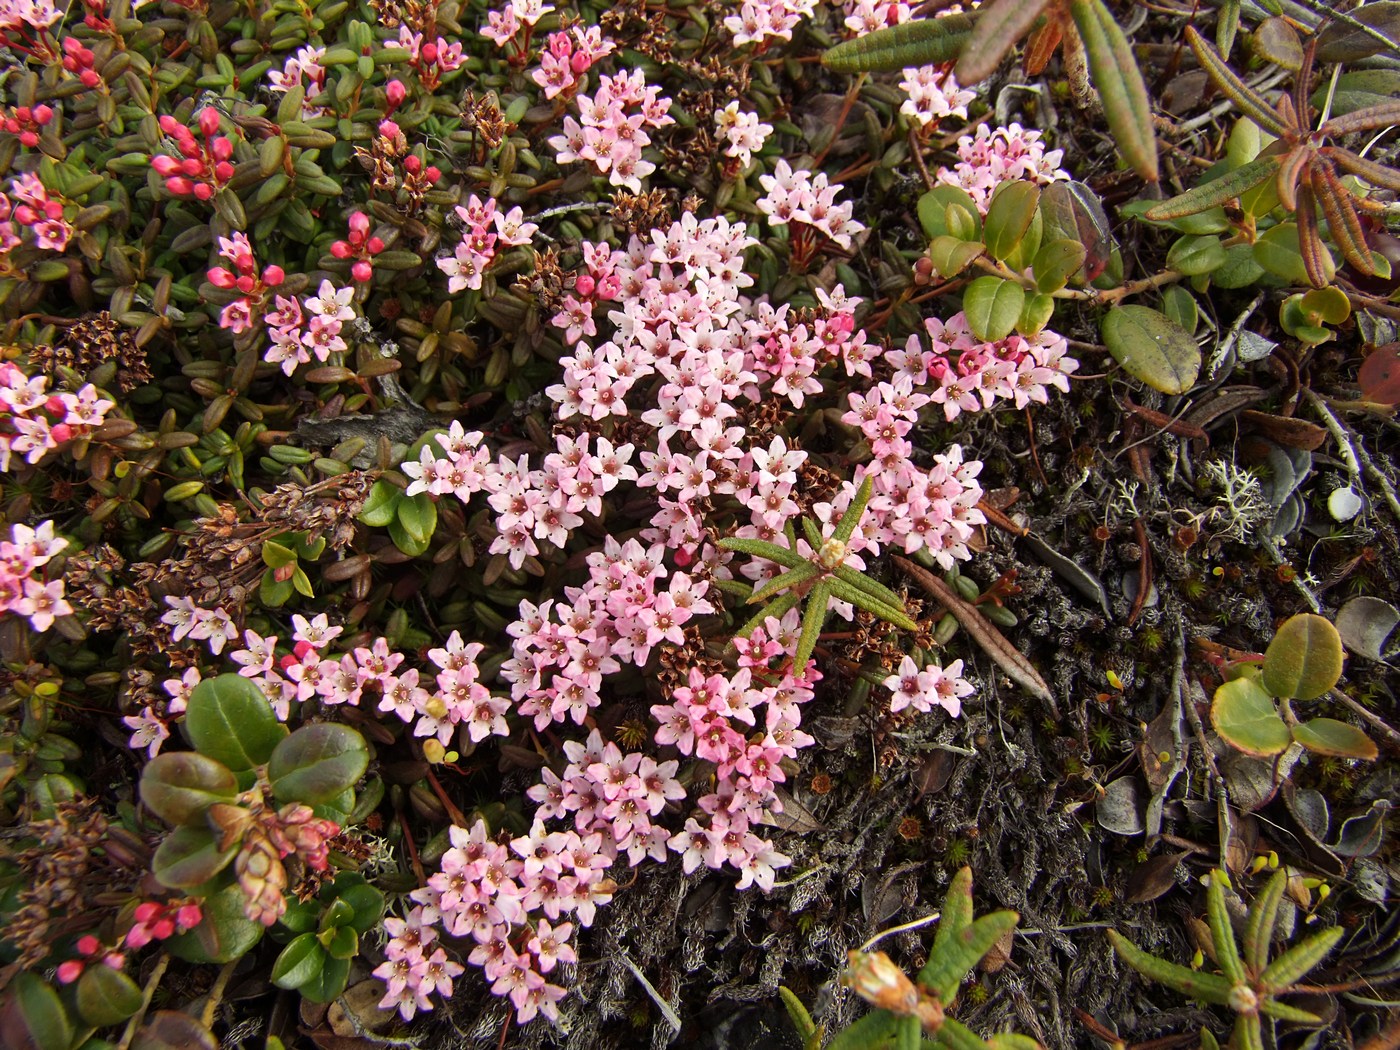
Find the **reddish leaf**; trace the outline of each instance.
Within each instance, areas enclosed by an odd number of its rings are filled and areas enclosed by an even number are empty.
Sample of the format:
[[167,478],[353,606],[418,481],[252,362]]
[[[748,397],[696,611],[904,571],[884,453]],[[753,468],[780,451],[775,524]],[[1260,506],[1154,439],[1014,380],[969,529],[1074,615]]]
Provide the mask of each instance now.
[[1358,383],[1364,400],[1377,403],[1394,405],[1400,402],[1400,342],[1393,342],[1374,349],[1362,364],[1358,376]]

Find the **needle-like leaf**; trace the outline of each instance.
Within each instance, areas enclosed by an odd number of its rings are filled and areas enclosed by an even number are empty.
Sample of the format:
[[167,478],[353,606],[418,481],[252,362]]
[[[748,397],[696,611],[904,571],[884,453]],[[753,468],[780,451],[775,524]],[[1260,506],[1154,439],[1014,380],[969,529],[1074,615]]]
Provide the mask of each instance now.
[[1198,213],[1228,202],[1274,175],[1282,163],[1279,157],[1269,156],[1257,159],[1216,179],[1155,205],[1144,214],[1150,221],[1167,221]]
[[1298,982],[1301,978],[1318,965],[1342,936],[1345,930],[1338,926],[1320,931],[1276,958],[1260,975],[1259,980],[1269,991],[1281,991]]
[[755,604],[765,601],[784,590],[797,587],[822,573],[820,566],[810,562],[804,563],[777,576],[747,598],[747,604]]
[[833,538],[844,544],[850,540],[870,500],[873,490],[873,477],[867,476],[863,481],[850,505],[835,526]]
[[816,582],[808,597],[796,652],[794,655],[793,674],[802,674],[814,650],[827,617],[831,577]]
[[848,566],[843,565],[837,567],[834,571],[834,575],[845,582],[853,586],[866,591],[879,600],[886,604],[903,610],[903,600],[895,592],[860,572]]
[[1375,269],[1359,218],[1351,202],[1349,193],[1328,165],[1319,163],[1312,170],[1312,186],[1327,221],[1332,239],[1352,267],[1366,276],[1374,276]]
[[1250,971],[1255,974],[1261,973],[1267,964],[1270,945],[1287,881],[1286,873],[1281,868],[1269,881],[1255,899],[1249,909],[1244,937],[1244,960]]
[[1218,1005],[1228,1005],[1233,984],[1227,977],[1197,971],[1163,960],[1144,951],[1125,938],[1115,930],[1109,929],[1107,934],[1115,950],[1127,964],[1145,976],[1191,997]]
[[1265,98],[1241,80],[1207,41],[1190,25],[1185,30],[1187,39],[1200,64],[1222,92],[1228,96],[1241,110],[1263,129],[1278,137],[1286,137],[1292,131],[1283,121]]
[[1322,151],[1325,155],[1339,165],[1372,185],[1400,192],[1400,171],[1360,156],[1352,151],[1340,146],[1326,146]]
[[1207,914],[1216,960],[1227,978],[1234,984],[1246,983],[1248,979],[1244,965],[1239,953],[1231,926],[1224,896],[1224,872],[1212,871],[1207,892]]
[[824,580],[833,596],[857,606],[904,630],[913,631],[918,630],[918,625],[897,607],[884,604],[865,592],[854,587],[834,575]]
[[728,537],[720,540],[718,545],[723,549],[731,550],[772,561],[789,568],[795,568],[809,562],[794,550],[765,541],[748,538]]

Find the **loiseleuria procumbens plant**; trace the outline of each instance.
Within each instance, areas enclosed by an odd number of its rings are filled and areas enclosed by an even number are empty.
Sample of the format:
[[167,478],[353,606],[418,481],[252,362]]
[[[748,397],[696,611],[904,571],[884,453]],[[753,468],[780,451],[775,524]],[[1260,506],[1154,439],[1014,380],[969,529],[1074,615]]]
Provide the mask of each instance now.
[[901,629],[916,631],[918,626],[908,615],[901,598],[888,588],[847,564],[848,545],[872,495],[872,478],[866,477],[852,502],[837,523],[830,538],[824,538],[818,524],[805,517],[800,521],[807,540],[815,554],[809,559],[796,550],[795,536],[790,523],[787,530],[789,547],[758,539],[730,537],[720,541],[720,547],[777,563],[787,569],[748,597],[748,604],[768,603],[736,631],[736,636],[746,636],[770,617],[780,618],[807,597],[794,663],[794,673],[801,673],[813,653],[827,616],[829,600],[835,598],[867,611]]

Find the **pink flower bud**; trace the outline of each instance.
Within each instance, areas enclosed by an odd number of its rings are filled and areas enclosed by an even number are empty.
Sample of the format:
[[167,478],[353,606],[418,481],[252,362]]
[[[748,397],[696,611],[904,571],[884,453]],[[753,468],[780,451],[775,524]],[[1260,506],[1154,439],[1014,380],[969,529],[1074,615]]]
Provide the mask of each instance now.
[[385,246],[383,240],[376,236],[369,239],[367,243],[368,251],[372,254],[377,254],[383,250]]
[[198,124],[201,131],[206,138],[216,135],[220,125],[219,111],[211,107],[205,107],[198,115]]
[[584,73],[591,67],[592,61],[590,56],[583,52],[576,52],[570,59],[570,69],[577,75]]
[[35,122],[41,125],[45,125],[52,119],[54,111],[52,108],[46,105],[40,105],[34,108],[32,115]]
[[237,278],[235,283],[237,288],[246,295],[253,292],[256,284],[255,280],[250,275],[244,275]]
[[436,183],[441,175],[440,169],[436,166],[428,166],[425,172],[425,177],[429,183]]
[[362,234],[367,233],[370,227],[370,220],[367,214],[363,212],[355,212],[350,216],[349,223],[349,228],[351,232]]
[[285,278],[285,272],[283,268],[275,264],[271,264],[264,268],[262,275],[262,281],[265,285],[272,286],[276,286],[282,284]]
[[370,263],[366,261],[359,261],[352,266],[351,273],[354,280],[360,283],[365,283],[371,280],[373,271]]
[[233,177],[234,171],[234,167],[229,161],[222,161],[215,165],[214,172],[216,178],[220,182],[226,182]]
[[352,253],[351,247],[346,241],[340,240],[332,243],[330,247],[330,252],[336,259],[344,259],[349,257]]
[[213,139],[212,146],[212,152],[216,160],[223,161],[229,160],[232,156],[234,151],[234,145],[231,138],[224,136]]
[[166,183],[166,187],[169,192],[177,196],[186,196],[191,195],[194,191],[194,187],[189,179],[182,177],[172,177],[167,179]]
[[422,162],[420,158],[415,155],[411,154],[404,159],[404,168],[411,174],[416,175],[422,169]]
[[180,162],[179,168],[182,174],[192,177],[197,177],[202,173],[204,166],[203,161],[199,158],[188,158]]
[[193,193],[196,198],[201,201],[207,201],[213,196],[214,192],[213,187],[206,183],[200,183],[193,186]]
[[202,920],[202,912],[198,904],[186,904],[177,910],[177,924],[181,930],[189,930],[199,925]]
[[404,102],[407,94],[407,87],[400,81],[394,78],[386,86],[386,100],[390,111],[394,110]]
[[596,287],[596,283],[593,277],[588,274],[583,274],[577,277],[575,287],[577,294],[583,298],[588,298],[592,296]]
[[219,288],[233,288],[235,281],[235,276],[227,269],[219,267],[209,269],[207,276],[210,282]]
[[56,976],[61,984],[70,984],[79,978],[84,968],[84,962],[77,960],[69,960],[59,965]]
[[91,69],[88,69],[81,73],[79,78],[83,85],[89,88],[94,88],[101,82],[101,78],[97,72]]
[[387,119],[380,122],[378,129],[379,135],[383,137],[393,139],[399,136],[401,133],[399,126],[396,122]]
[[52,395],[44,402],[44,408],[51,414],[58,416],[65,415],[67,411],[67,407],[61,397],[57,395]]
[[180,170],[181,162],[172,157],[164,155],[158,155],[153,157],[151,163],[154,170],[163,177],[167,177],[174,174]]
[[160,117],[158,122],[161,130],[168,135],[174,135],[177,129],[181,127],[174,117],[167,114]]
[[421,55],[424,62],[430,64],[436,63],[438,55],[438,46],[434,43],[430,42],[424,44],[421,50]]
[[157,902],[144,902],[135,908],[134,917],[138,922],[146,923],[149,922],[160,914],[163,910],[163,906]]

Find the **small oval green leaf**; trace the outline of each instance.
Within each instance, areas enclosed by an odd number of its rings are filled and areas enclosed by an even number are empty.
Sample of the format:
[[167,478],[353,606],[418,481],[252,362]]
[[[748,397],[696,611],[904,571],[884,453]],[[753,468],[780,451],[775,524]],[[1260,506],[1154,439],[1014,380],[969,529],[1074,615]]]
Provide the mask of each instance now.
[[1104,341],[1113,356],[1131,375],[1157,390],[1172,395],[1184,393],[1195,384],[1202,362],[1201,350],[1187,331],[1158,311],[1134,304],[1111,309],[1102,320],[1102,333]]
[[1300,700],[1310,700],[1322,695],[1334,687],[1341,675],[1343,666],[1343,650],[1340,634],[1328,620],[1314,614],[1299,614],[1292,617],[1281,626],[1266,651],[1263,664],[1262,683],[1273,695]]
[[1251,677],[1241,677],[1225,683],[1216,690],[1211,708],[1211,720],[1217,734],[1229,744],[1244,753],[1258,757],[1267,757],[1282,753],[1293,740],[1287,725],[1279,715],[1272,697]]
[[981,340],[993,342],[1006,338],[1015,328],[1025,303],[1025,290],[1016,282],[990,275],[973,279],[964,292],[963,307],[968,324],[974,334]]

